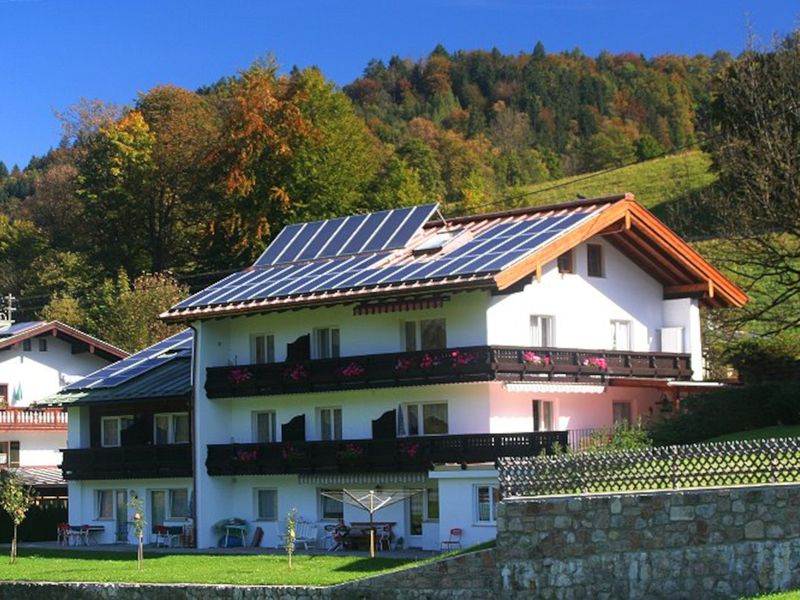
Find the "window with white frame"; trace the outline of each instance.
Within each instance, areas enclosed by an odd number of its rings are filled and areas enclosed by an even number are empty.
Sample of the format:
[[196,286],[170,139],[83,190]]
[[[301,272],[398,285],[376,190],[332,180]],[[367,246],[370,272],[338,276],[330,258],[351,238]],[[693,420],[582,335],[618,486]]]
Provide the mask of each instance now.
[[338,440],[342,439],[342,412],[341,408],[336,407],[318,408],[320,428],[320,440]]
[[2,441],[0,444],[0,467],[18,467],[20,463],[20,441]]
[[104,447],[116,447],[121,445],[122,441],[122,433],[131,427],[134,421],[131,415],[123,416],[109,416],[101,418],[101,445]]
[[500,501],[499,488],[497,485],[478,485],[474,487],[475,501],[475,519],[477,523],[494,523],[496,520],[496,515],[497,505]]
[[254,494],[256,521],[277,521],[278,506],[277,501],[277,489],[254,489]]
[[448,409],[446,401],[441,403],[416,403],[404,405],[406,435],[412,436],[419,435],[430,435],[447,434],[449,431]]
[[412,495],[409,499],[409,535],[422,535],[423,522],[430,521],[438,521],[439,517],[439,501],[437,488],[428,488],[419,493]]
[[532,406],[533,418],[533,431],[553,431],[553,401],[533,400]]
[[154,439],[156,444],[182,444],[190,442],[190,431],[189,416],[188,412],[183,412],[179,413],[161,413],[154,415]]
[[320,502],[320,511],[321,519],[326,520],[336,520],[343,519],[344,515],[343,508],[343,503],[324,495],[323,492],[331,492],[339,490],[336,490],[321,489],[319,494]]
[[257,411],[252,413],[253,441],[257,443],[272,443],[277,441],[276,434],[277,429],[276,422],[276,415],[275,411]]
[[535,315],[530,315],[530,345],[534,347],[552,347],[554,344],[554,328],[553,324],[554,320],[553,316]]
[[631,340],[631,322],[627,320],[610,320],[611,330],[611,346],[613,350],[628,351],[631,347],[630,338]]
[[339,328],[331,327],[326,328],[315,328],[313,331],[313,336],[312,359],[336,358],[340,356],[340,332]]
[[96,495],[96,511],[97,519],[100,520],[112,519],[114,515],[114,490],[97,490]]
[[251,364],[262,364],[275,362],[275,342],[273,334],[255,334],[250,337],[251,353]]
[[168,518],[173,520],[180,519],[186,519],[190,517],[189,504],[189,494],[187,489],[182,488],[168,490],[169,504]]
[[416,321],[404,321],[402,330],[404,347],[406,351],[445,349],[447,345],[446,322],[445,318],[437,318],[435,319],[424,319]]

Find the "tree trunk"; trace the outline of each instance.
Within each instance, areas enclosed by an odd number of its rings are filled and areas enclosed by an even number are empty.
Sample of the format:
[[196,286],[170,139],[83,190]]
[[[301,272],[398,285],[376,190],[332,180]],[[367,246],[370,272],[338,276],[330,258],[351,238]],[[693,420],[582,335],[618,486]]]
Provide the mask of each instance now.
[[13,529],[13,534],[11,548],[11,559],[10,561],[12,565],[16,562],[17,552],[17,526],[15,523]]
[[138,537],[137,560],[138,570],[141,571],[143,566],[143,536],[140,534]]

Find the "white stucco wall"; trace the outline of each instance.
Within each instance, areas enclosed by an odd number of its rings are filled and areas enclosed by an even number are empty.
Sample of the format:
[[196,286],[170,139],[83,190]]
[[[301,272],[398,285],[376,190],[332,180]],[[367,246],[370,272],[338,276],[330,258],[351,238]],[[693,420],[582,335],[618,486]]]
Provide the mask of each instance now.
[[487,523],[477,521],[477,505],[476,486],[498,486],[498,473],[495,469],[477,470],[470,470],[465,471],[457,470],[435,471],[429,474],[430,478],[437,480],[439,485],[440,510],[439,535],[441,540],[447,540],[451,529],[458,528],[463,530],[462,544],[463,548],[494,539],[496,535],[496,526],[494,522]]
[[611,320],[626,320],[631,322],[631,349],[639,351],[659,351],[657,330],[664,326],[662,311],[663,287],[600,236],[587,242],[603,246],[604,277],[588,277],[587,271],[586,243],[574,248],[573,255],[575,273],[563,274],[558,272],[556,260],[544,265],[540,282],[534,278],[520,293],[492,297],[487,314],[488,343],[492,345],[530,345],[530,315],[554,316],[554,346],[568,348],[611,349]]

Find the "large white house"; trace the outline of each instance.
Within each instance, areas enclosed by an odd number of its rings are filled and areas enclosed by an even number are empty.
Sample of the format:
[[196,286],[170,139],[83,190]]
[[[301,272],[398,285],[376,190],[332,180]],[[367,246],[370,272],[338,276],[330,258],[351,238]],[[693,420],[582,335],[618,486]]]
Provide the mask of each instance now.
[[36,484],[41,493],[58,493],[57,489],[65,486],[58,466],[61,462],[61,451],[67,439],[67,414],[58,409],[36,407],[37,402],[55,393],[67,384],[80,379],[100,368],[128,355],[122,350],[57,321],[35,321],[14,323],[8,317],[0,322],[0,468],[18,468],[27,481]]
[[[190,369],[188,337],[175,338],[98,374],[72,390],[95,398],[69,398],[70,436],[63,469],[70,484],[70,521],[105,525],[107,542],[129,517],[124,502],[132,493],[145,498],[149,523],[193,523],[198,547],[216,546],[221,534],[213,524],[236,516],[264,529],[264,546],[277,546],[284,516],[294,508],[301,519],[318,524],[320,539],[326,523],[367,521],[367,513],[329,498],[323,492],[347,489],[405,490],[417,493],[377,514],[408,547],[438,549],[453,528],[463,529],[463,545],[493,538],[498,485],[494,462],[499,456],[537,454],[558,445],[578,445],[585,430],[611,426],[615,421],[659,418],[685,390],[703,385],[699,307],[742,306],[748,297],[627,194],[558,205],[443,220],[432,205],[288,226],[252,267],[232,275],[180,303],[161,316],[170,323],[185,323],[195,335]],[[191,381],[178,400],[163,391],[177,365]]]

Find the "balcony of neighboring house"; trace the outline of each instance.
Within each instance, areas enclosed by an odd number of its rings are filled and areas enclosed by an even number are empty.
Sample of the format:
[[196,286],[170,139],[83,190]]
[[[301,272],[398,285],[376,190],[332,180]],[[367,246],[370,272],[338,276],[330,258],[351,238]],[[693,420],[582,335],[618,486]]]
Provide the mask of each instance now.
[[59,408],[48,408],[44,409],[30,408],[0,408],[0,431],[66,431],[68,427],[67,413]]
[[604,382],[613,377],[657,378],[687,380],[691,379],[690,353],[645,352],[500,346],[471,346],[436,350],[380,354],[208,368],[205,387],[208,398],[239,397],[417,385],[482,381],[565,382]]
[[428,471],[436,464],[452,463],[464,465],[470,463],[493,463],[500,457],[537,455],[566,448],[569,442],[568,431],[543,431],[537,432],[420,436],[401,437],[394,439],[361,439],[326,441],[304,441],[273,443],[241,443],[208,445],[206,465],[209,475],[251,475],[323,472],[369,472]]
[[158,403],[137,404],[89,407],[89,434],[88,447],[63,450],[62,471],[66,480],[140,478],[192,477],[192,455],[190,414],[184,400],[165,401]]
[[61,467],[66,480],[79,480],[143,478],[192,477],[192,451],[189,443],[179,445],[138,445],[107,448],[62,449],[63,459]]

